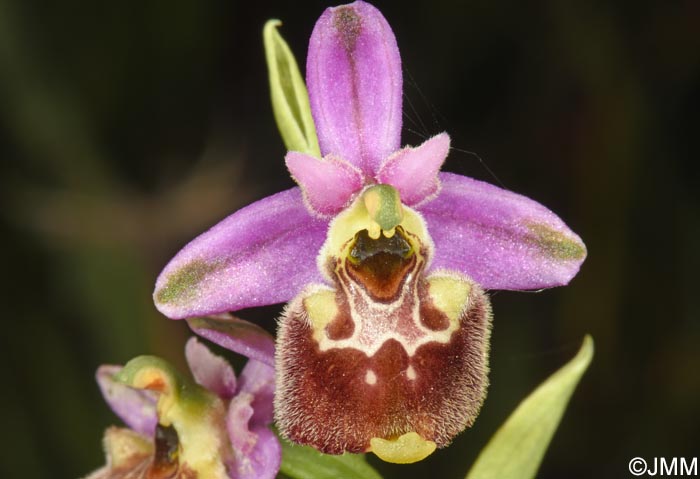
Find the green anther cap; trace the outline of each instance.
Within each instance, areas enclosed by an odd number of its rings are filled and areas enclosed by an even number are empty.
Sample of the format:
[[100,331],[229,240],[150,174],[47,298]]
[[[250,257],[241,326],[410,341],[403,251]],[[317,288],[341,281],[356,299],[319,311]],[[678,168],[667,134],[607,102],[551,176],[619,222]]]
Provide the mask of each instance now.
[[399,193],[394,187],[384,184],[379,184],[367,188],[363,194],[363,201],[369,216],[372,221],[372,227],[368,230],[370,237],[377,239],[381,231],[384,231],[385,236],[390,237],[394,235],[394,228],[400,224],[403,220],[403,210]]

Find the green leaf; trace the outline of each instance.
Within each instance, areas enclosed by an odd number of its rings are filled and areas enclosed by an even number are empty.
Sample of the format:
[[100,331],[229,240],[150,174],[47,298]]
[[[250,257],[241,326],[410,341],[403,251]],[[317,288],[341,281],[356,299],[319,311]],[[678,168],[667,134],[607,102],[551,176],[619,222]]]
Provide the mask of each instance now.
[[331,455],[323,454],[308,446],[293,445],[289,441],[281,439],[283,456],[280,471],[286,476],[293,479],[333,479],[337,478],[350,479],[381,479],[380,475],[366,462],[364,454],[355,454]]
[[554,433],[562,417],[568,402],[578,382],[592,360],[594,347],[592,338],[587,335],[579,352],[572,360],[552,375],[524,400],[501,427],[482,451],[468,474],[466,479],[529,479],[534,478]]
[[269,76],[272,105],[276,122],[284,142],[288,150],[306,153],[317,157],[321,156],[316,132],[309,103],[309,99],[305,84],[301,76],[295,59],[287,44],[278,32],[277,28],[282,22],[278,20],[269,20],[263,28],[263,37]]

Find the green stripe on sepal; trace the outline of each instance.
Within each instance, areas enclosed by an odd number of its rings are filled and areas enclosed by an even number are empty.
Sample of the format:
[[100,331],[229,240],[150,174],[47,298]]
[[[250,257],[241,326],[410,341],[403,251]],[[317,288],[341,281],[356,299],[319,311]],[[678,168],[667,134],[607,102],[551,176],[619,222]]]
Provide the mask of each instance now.
[[169,275],[164,285],[155,292],[154,298],[157,304],[163,304],[184,305],[197,298],[198,290],[199,286],[208,274],[215,272],[226,265],[223,261],[211,262],[207,262],[199,259],[195,259],[187,263]]
[[546,225],[532,222],[525,224],[534,236],[533,243],[539,247],[543,254],[556,260],[567,261],[583,261],[587,254],[586,246],[576,238],[572,238],[559,231],[553,229]]
[[281,21],[273,19],[266,22],[263,31],[263,38],[268,69],[271,98],[275,119],[285,145],[288,150],[306,153],[317,157],[321,156],[315,127],[311,113],[308,94],[304,81],[300,73],[294,56],[286,43],[276,28],[281,25]]
[[521,403],[491,439],[482,451],[466,477],[468,479],[530,479],[536,476],[539,466],[566,408],[569,400],[580,379],[592,360],[594,348],[592,338],[587,335],[579,352],[572,360],[552,375],[525,399]]

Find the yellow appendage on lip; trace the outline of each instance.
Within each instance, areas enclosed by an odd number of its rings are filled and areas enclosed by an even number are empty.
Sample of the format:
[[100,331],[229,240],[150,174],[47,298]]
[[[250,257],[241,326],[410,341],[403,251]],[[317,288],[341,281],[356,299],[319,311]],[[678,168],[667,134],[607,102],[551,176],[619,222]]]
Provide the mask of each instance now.
[[447,315],[448,319],[456,326],[460,316],[464,310],[468,305],[469,295],[471,290],[471,286],[461,279],[447,275],[435,276],[429,279],[430,296],[438,309]]
[[335,293],[330,290],[322,290],[314,293],[303,300],[304,308],[307,312],[311,327],[312,327],[314,339],[318,342],[323,338],[324,334],[325,328],[338,314],[338,308],[335,299]]
[[370,451],[386,462],[401,464],[407,464],[421,461],[434,452],[436,448],[436,442],[423,439],[420,435],[415,432],[410,432],[393,439],[372,438],[370,441]]

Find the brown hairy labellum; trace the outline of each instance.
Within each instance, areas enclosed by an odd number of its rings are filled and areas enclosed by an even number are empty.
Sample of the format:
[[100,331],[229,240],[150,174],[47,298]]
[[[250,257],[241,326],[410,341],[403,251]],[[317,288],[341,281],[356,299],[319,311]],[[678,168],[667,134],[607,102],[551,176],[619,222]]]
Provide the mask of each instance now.
[[431,253],[431,242],[397,225],[396,230],[373,239],[365,229],[358,232],[333,255],[327,255],[326,268],[335,286],[311,285],[289,304],[280,320],[277,353],[277,387],[275,401],[276,420],[281,433],[296,442],[310,445],[325,453],[364,452],[371,451],[374,438],[390,440],[412,433],[438,447],[443,447],[475,420],[486,393],[491,310],[488,298],[481,288],[468,277],[449,271],[424,272]]

